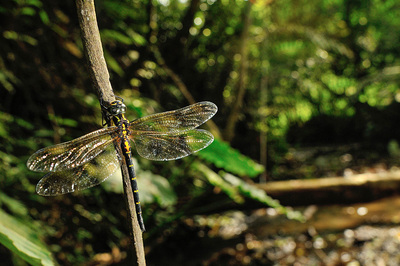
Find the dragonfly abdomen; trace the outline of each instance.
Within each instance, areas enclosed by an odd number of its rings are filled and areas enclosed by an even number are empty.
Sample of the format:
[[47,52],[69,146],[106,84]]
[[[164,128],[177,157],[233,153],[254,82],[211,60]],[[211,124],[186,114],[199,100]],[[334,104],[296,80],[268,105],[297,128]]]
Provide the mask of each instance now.
[[126,139],[122,142],[121,146],[125,159],[128,170],[129,177],[131,184],[132,191],[134,198],[136,212],[139,225],[143,233],[145,231],[145,227],[144,225],[142,213],[139,196],[137,181],[132,158],[130,144],[128,139]]

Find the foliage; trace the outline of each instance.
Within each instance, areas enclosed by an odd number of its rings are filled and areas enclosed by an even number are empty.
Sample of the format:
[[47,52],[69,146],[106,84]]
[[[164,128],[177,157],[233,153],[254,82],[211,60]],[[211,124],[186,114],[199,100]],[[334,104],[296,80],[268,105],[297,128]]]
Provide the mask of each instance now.
[[225,170],[238,175],[243,176],[255,177],[264,171],[263,167],[252,160],[231,147],[226,143],[217,139],[206,149],[200,151],[197,155],[207,161],[213,163],[216,167],[225,169]]
[[[36,228],[32,228],[28,223],[20,221],[12,216],[6,213],[0,209],[0,243],[6,247],[26,261],[32,265],[55,265],[52,258],[51,253],[47,247],[39,240],[39,235],[40,231]],[[21,202],[16,204],[21,205]]]
[[[342,142],[396,143],[400,135],[400,130],[394,122],[398,120],[400,93],[399,83],[400,63],[398,47],[400,28],[398,1],[304,1],[239,1],[102,0],[95,2],[105,55],[115,93],[124,98],[129,110],[129,119],[165,110],[171,110],[185,105],[190,101],[177,80],[181,81],[193,99],[214,101],[220,110],[213,120],[218,126],[214,133],[223,129],[238,97],[238,83],[245,82],[245,92],[231,144],[218,139],[208,148],[189,158],[175,162],[155,163],[138,158],[138,173],[146,223],[160,232],[163,223],[169,227],[169,234],[182,220],[189,207],[209,196],[213,190],[223,191],[233,203],[240,204],[251,198],[293,216],[246,179],[250,177],[254,179],[264,171],[264,166],[257,163],[260,152],[268,150],[268,172],[281,174],[285,163],[290,164],[290,144],[302,145],[311,143]],[[110,250],[127,250],[125,214],[120,187],[114,188],[112,182],[104,184],[105,191],[96,188],[58,199],[43,198],[34,195],[35,184],[40,176],[27,171],[25,162],[29,154],[42,147],[73,139],[98,128],[102,121],[97,98],[91,90],[73,1],[16,0],[0,2],[0,154],[2,217],[26,230],[23,221],[34,221],[55,228],[42,230],[50,248],[64,264],[96,263],[96,254]],[[11,235],[17,237],[15,230],[2,235],[3,245],[24,258],[29,253],[9,240]],[[37,234],[32,234],[29,243],[35,243],[46,254]],[[249,36],[244,52],[240,50],[241,36]],[[247,29],[244,23],[246,16],[250,16],[251,24]],[[102,239],[96,237],[105,231],[110,233]],[[262,140],[268,140],[268,146],[261,146]],[[389,145],[392,155],[396,147]]]
[[263,190],[256,187],[231,174],[222,171],[218,174],[213,171],[202,164],[194,163],[193,168],[202,173],[207,180],[213,185],[219,188],[231,198],[234,202],[241,204],[244,202],[244,197],[257,201],[266,205],[274,208],[280,213],[285,214],[288,218],[293,219],[300,221],[304,221],[304,216],[300,213],[286,208],[279,203],[279,201],[273,199],[266,194]]

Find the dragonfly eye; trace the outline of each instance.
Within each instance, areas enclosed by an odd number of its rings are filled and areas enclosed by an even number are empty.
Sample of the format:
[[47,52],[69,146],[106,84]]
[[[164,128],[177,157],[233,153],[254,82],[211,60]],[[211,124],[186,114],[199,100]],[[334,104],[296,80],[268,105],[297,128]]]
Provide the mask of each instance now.
[[126,108],[125,104],[118,100],[113,102],[112,101],[111,105],[108,110],[111,115],[114,116],[121,114],[126,112]]

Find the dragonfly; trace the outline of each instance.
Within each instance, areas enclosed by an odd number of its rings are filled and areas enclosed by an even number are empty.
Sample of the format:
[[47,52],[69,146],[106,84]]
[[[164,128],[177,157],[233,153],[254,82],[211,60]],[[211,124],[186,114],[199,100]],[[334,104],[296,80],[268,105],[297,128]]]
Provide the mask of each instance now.
[[[76,139],[44,148],[37,151],[28,159],[27,166],[30,170],[40,172],[49,172],[37,183],[36,192],[41,196],[55,196],[86,189],[99,184],[121,169],[121,165],[125,162],[127,166],[132,191],[134,196],[135,206],[138,222],[143,233],[145,229],[140,202],[137,182],[133,162],[131,145],[132,141],[138,154],[146,159],[158,161],[164,161],[180,159],[207,147],[213,142],[214,138],[210,132],[197,128],[215,115],[218,109],[214,103],[206,101],[193,104],[183,108],[147,116],[134,120],[130,122],[125,116],[126,106],[121,100],[115,100],[105,107],[109,120],[113,120],[115,126],[106,127],[87,134]],[[121,157],[116,148],[121,146]]]

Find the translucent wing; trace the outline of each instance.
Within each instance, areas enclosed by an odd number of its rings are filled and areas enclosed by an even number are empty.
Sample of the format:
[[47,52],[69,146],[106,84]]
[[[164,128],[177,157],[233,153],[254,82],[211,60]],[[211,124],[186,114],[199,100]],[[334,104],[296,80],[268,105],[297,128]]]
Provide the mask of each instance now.
[[49,173],[40,180],[36,187],[36,191],[39,195],[48,196],[54,196],[73,192],[78,190],[82,190],[99,184],[116,172],[120,167],[120,161],[115,150],[114,145],[108,145],[99,155],[87,163],[73,169]]
[[114,138],[118,136],[115,132],[119,129],[116,127],[110,127],[95,131],[71,141],[44,148],[34,153],[27,161],[27,167],[31,170],[41,172],[49,172],[62,171],[75,168],[84,164],[91,160],[99,154],[111,143],[112,143]]
[[214,138],[212,134],[206,130],[194,129],[185,132],[181,134],[173,135],[136,135],[132,138],[135,143],[138,154],[143,157],[152,160],[162,161],[178,159],[187,156],[204,148],[211,144]]
[[170,134],[178,134],[196,128],[214,116],[218,109],[216,105],[210,102],[201,102],[176,110],[147,116],[136,120],[130,123],[130,129],[134,135],[151,134],[161,135]]

